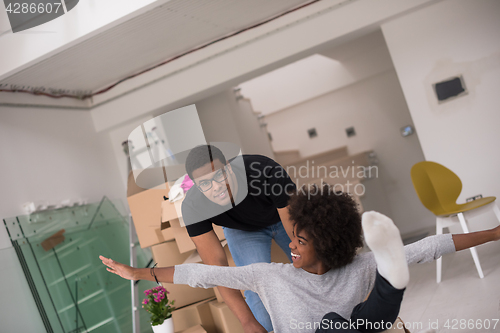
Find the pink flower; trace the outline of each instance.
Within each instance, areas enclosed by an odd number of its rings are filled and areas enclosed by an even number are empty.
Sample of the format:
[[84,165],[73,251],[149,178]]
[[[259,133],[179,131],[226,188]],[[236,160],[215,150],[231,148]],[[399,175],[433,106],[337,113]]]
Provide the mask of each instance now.
[[144,305],[148,304],[149,300],[148,299],[144,299],[143,302]]
[[155,290],[159,292],[164,292],[167,290],[162,286],[157,286],[159,287],[155,287]]

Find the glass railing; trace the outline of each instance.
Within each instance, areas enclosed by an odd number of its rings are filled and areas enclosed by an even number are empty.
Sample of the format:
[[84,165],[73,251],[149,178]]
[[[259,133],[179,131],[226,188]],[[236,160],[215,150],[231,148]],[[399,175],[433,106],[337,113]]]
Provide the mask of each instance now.
[[[35,213],[29,215],[3,219],[19,259],[46,330],[50,333],[88,332],[97,333],[132,333],[132,315],[130,282],[106,271],[98,257],[101,254],[127,264],[130,260],[129,221],[123,205],[120,201],[113,202],[105,197],[98,203]],[[141,249],[137,245],[137,267],[146,267],[151,258],[151,251]],[[140,314],[141,332],[152,332],[147,313],[141,309]],[[156,284],[149,281],[139,281],[138,285],[140,301],[144,290],[151,288]]]

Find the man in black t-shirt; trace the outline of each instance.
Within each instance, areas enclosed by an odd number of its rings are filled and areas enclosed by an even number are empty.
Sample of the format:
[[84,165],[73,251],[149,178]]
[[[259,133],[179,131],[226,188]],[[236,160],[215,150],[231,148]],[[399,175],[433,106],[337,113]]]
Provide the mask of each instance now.
[[[212,223],[223,227],[230,251],[237,267],[257,262],[270,262],[270,251],[273,238],[290,258],[289,239],[292,229],[288,214],[288,194],[295,190],[295,185],[283,168],[272,159],[259,155],[241,155],[228,162],[222,152],[215,146],[196,146],[189,154],[186,160],[186,171],[195,184],[187,193],[182,205],[182,214],[188,232],[205,264],[228,266],[227,257],[212,227]],[[239,291],[219,287],[222,297],[240,321],[246,333],[251,332],[265,332],[272,331],[272,325],[269,316],[257,294],[245,290],[246,304]]]

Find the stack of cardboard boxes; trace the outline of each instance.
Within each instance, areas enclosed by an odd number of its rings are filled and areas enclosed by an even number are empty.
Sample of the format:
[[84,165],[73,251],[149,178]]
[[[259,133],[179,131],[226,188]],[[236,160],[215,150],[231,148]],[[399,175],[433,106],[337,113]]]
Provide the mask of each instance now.
[[[158,263],[158,267],[164,267],[177,265],[185,263],[192,263],[201,262],[201,258],[197,255],[196,248],[189,236],[183,223],[181,210],[182,200],[172,203],[165,199],[170,191],[169,184],[165,183],[149,189],[140,188],[137,184],[131,172],[128,179],[127,199],[141,248],[151,247],[154,261]],[[174,299],[176,308],[173,314],[174,325],[176,332],[191,333],[199,333],[203,332],[214,333],[233,333],[244,332],[238,320],[223,301],[219,293],[217,297],[214,289],[193,288],[186,285],[166,284],[165,288],[169,291],[169,298]],[[227,248],[222,227],[214,225],[214,230],[224,246],[231,266],[235,265]]]

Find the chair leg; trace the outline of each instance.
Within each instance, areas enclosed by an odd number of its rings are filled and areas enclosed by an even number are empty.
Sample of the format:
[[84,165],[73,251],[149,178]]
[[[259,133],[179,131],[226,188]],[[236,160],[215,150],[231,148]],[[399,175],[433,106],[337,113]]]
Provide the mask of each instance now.
[[[436,273],[437,283],[440,283],[442,278],[442,257],[439,257],[436,261]],[[443,233],[443,228],[439,216],[436,220],[436,234],[438,235]]]
[[499,222],[500,224],[500,210],[496,204],[497,203],[493,203],[493,210],[497,218],[497,219]]
[[[480,278],[484,278],[484,275],[481,267],[476,248],[471,246],[470,250],[477,270]],[[463,213],[459,213],[458,216],[461,225],[464,232],[465,233],[469,233],[469,230],[464,216]]]

